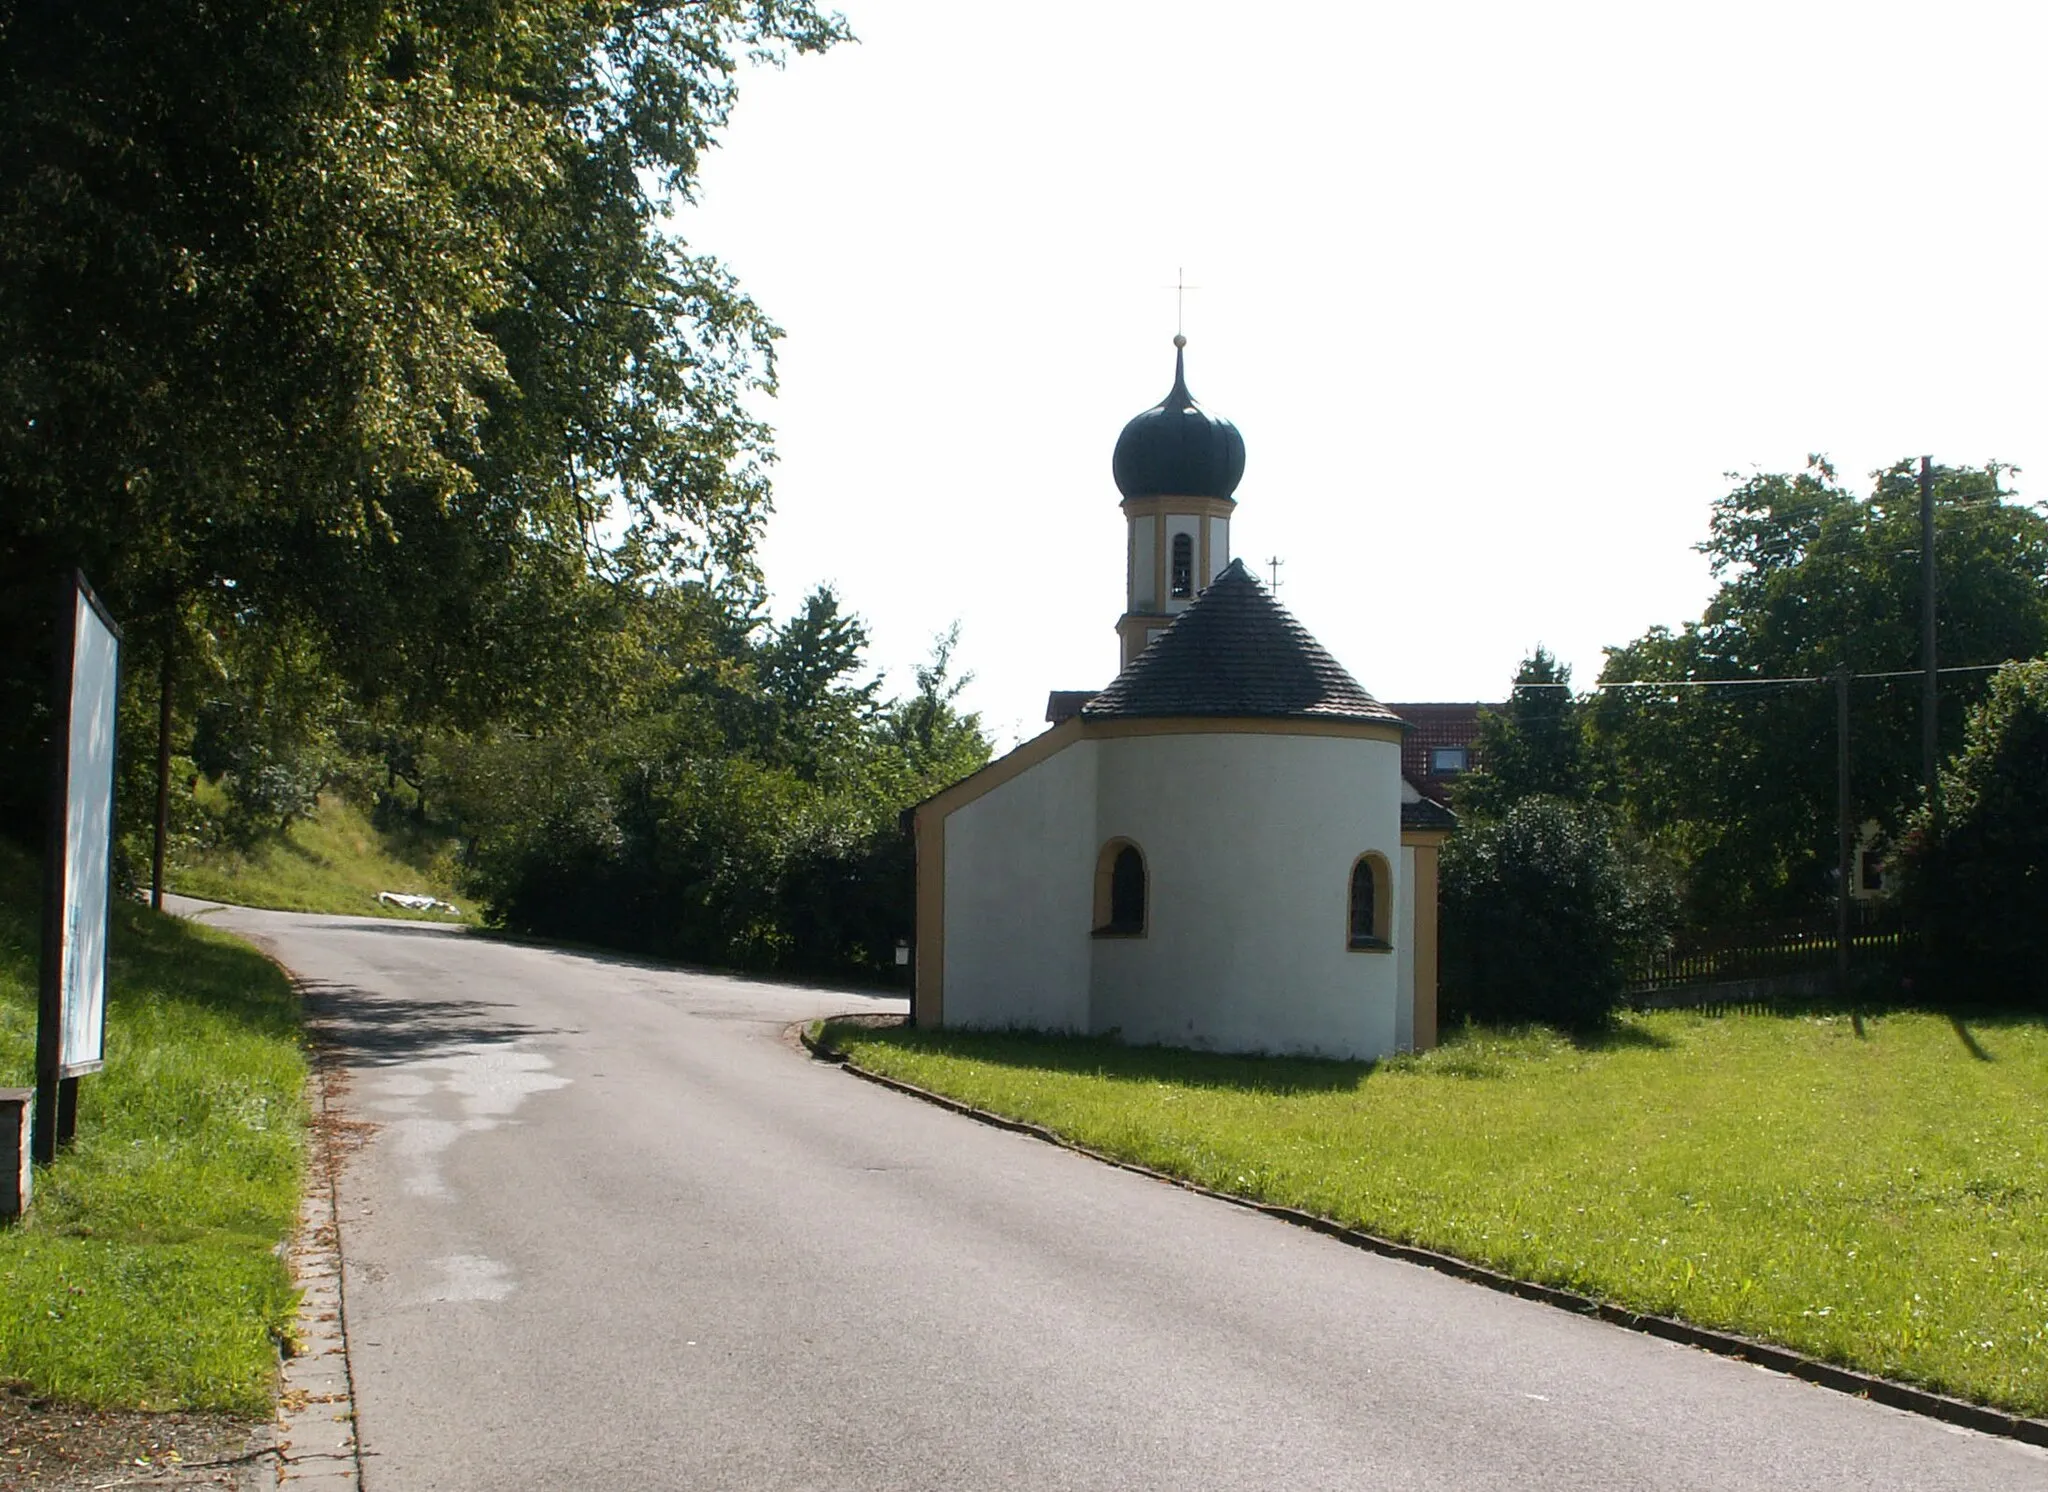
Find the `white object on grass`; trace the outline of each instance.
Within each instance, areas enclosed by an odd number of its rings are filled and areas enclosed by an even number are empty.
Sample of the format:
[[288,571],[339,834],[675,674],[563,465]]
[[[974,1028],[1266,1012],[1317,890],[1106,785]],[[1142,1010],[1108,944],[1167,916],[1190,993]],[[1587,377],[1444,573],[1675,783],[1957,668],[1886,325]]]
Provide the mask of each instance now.
[[458,915],[460,910],[453,904],[428,895],[382,891],[376,896],[380,903],[391,905],[414,911],[439,910]]

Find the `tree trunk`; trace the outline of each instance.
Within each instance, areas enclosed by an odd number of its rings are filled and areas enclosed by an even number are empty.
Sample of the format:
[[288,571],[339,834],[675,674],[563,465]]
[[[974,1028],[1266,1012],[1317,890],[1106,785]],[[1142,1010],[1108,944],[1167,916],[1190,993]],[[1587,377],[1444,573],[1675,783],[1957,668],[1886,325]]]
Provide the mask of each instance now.
[[155,831],[152,850],[151,907],[159,911],[163,909],[165,853],[168,834],[172,723],[173,719],[176,620],[175,612],[165,625],[159,676],[160,694],[158,722]]

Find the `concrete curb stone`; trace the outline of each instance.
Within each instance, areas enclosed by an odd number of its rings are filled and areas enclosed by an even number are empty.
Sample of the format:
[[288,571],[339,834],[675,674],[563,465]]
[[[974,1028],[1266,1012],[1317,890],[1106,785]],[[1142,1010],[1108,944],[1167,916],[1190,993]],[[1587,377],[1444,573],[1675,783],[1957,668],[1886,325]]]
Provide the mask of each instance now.
[[285,1362],[274,1436],[278,1450],[275,1485],[303,1492],[361,1492],[361,1467],[346,1326],[346,1307],[336,1197],[340,1162],[333,1077],[323,1056],[317,1052],[309,1086],[314,1115],[310,1132],[309,1181],[289,1259],[302,1294],[296,1325],[297,1352]]

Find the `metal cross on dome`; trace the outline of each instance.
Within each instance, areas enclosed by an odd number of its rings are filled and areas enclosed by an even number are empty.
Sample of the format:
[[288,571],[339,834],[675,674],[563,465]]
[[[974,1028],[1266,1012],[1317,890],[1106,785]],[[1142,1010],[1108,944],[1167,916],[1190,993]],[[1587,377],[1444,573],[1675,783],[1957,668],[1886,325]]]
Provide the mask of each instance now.
[[1185,293],[1190,290],[1198,290],[1203,287],[1186,285],[1184,267],[1177,268],[1176,299],[1176,339],[1184,339],[1184,301]]

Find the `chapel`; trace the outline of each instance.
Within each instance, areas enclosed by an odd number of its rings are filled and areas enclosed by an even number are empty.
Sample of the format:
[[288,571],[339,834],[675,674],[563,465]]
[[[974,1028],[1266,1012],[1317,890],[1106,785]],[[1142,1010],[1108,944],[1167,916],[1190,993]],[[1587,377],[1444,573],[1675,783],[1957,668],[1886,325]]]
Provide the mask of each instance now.
[[1230,528],[1246,457],[1240,431],[1193,400],[1185,379],[1185,338],[1176,335],[1175,381],[1165,399],[1129,420],[1115,444],[1111,467],[1126,522],[1127,590],[1117,629],[1120,672],[1100,691],[1054,691],[1045,732],[917,806],[913,1011],[917,1025],[1114,1034],[1131,1043],[1367,1060],[1436,1043],[1437,854],[1455,819],[1403,777],[1404,720],[1372,697],[1230,553]]

